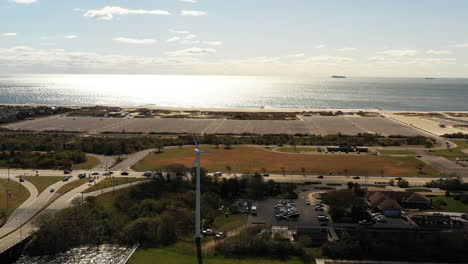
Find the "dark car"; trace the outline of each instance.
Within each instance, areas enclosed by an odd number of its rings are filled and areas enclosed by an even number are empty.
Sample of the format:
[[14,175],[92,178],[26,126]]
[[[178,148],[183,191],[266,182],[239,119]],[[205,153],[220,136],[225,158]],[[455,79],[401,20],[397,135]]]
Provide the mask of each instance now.
[[20,182],[24,182],[26,181],[22,178],[20,178],[19,180]]
[[262,174],[263,177],[267,177],[271,176],[267,173]]
[[360,177],[359,176],[355,176],[355,177],[352,178],[354,179],[360,179]]
[[91,174],[94,176],[99,175],[99,173],[97,172],[95,172]]
[[50,193],[56,192],[55,191],[55,189],[50,189]]
[[69,180],[69,179],[70,178],[66,177],[61,181],[65,182]]
[[130,174],[127,172],[121,172],[121,175],[123,176],[127,176]]
[[396,177],[395,180],[403,180],[403,178],[401,177]]
[[325,176],[321,175],[316,178],[320,179],[324,179],[324,177]]
[[66,174],[70,174],[72,172],[68,170],[64,170],[64,172],[62,173]]

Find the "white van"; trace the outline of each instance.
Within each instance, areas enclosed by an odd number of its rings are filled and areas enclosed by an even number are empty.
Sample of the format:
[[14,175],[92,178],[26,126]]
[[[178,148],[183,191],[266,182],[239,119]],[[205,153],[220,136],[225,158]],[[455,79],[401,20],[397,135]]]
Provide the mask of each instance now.
[[251,209],[251,214],[252,216],[256,216],[257,214],[257,207],[256,206],[252,206]]

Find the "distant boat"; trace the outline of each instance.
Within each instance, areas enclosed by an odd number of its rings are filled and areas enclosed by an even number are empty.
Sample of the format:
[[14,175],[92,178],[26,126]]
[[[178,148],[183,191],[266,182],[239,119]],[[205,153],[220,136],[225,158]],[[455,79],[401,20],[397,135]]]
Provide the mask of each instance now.
[[433,80],[437,78],[429,77],[424,78],[427,80]]
[[334,78],[338,78],[343,79],[348,77],[344,76],[335,75],[331,77]]

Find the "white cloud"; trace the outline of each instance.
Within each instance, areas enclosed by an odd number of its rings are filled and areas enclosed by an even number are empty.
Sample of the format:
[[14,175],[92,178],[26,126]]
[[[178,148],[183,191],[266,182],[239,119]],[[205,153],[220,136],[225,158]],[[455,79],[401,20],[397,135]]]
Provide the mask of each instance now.
[[169,52],[166,53],[166,55],[171,56],[177,57],[192,56],[197,56],[215,53],[217,51],[211,48],[200,48],[194,47],[192,48],[191,48],[180,50]]
[[219,41],[204,41],[203,43],[207,45],[214,46],[220,46],[224,43],[223,42]]
[[358,48],[349,47],[345,47],[343,48],[337,49],[337,51],[345,52],[350,51],[356,51],[357,49]]
[[3,33],[3,36],[10,37],[18,36],[17,35],[17,33],[9,32],[5,33]]
[[175,42],[181,39],[178,37],[173,37],[169,39],[168,38],[167,42]]
[[301,58],[305,57],[305,54],[303,53],[299,53],[297,54],[293,54],[287,55],[287,57],[292,58]]
[[114,16],[121,15],[128,15],[132,14],[141,15],[170,15],[169,11],[161,10],[154,10],[132,9],[128,9],[116,6],[107,6],[103,8],[95,10],[90,10],[76,9],[74,10],[81,11],[85,11],[84,16],[92,19],[101,20],[113,20]]
[[188,34],[190,35],[186,35],[185,38],[186,40],[190,40],[195,38],[198,37],[194,34]]
[[66,35],[65,38],[68,39],[75,39],[79,37],[76,35]]
[[454,47],[459,48],[468,48],[468,43],[464,43],[460,44],[454,45]]
[[176,34],[183,34],[181,35],[186,34],[187,34],[191,33],[187,30],[176,30],[170,29],[170,32]]
[[190,3],[196,3],[199,1],[197,0],[180,0],[181,2]]
[[316,46],[315,47],[315,48],[320,49],[325,48],[325,45],[321,44],[320,44]]
[[181,16],[203,16],[207,14],[207,13],[203,11],[191,10],[182,10],[180,13]]
[[452,54],[452,52],[447,50],[429,50],[425,52],[427,53],[425,54],[441,55]]
[[376,53],[380,54],[397,57],[405,57],[410,56],[414,56],[419,52],[416,50],[404,49],[401,49],[397,50],[389,50],[378,52]]
[[115,38],[112,40],[119,42],[128,44],[132,44],[147,45],[153,44],[157,42],[157,40],[153,39],[136,39],[121,37],[117,37],[119,38]]
[[30,4],[35,3],[38,1],[36,0],[11,0],[9,1],[14,3],[21,4]]

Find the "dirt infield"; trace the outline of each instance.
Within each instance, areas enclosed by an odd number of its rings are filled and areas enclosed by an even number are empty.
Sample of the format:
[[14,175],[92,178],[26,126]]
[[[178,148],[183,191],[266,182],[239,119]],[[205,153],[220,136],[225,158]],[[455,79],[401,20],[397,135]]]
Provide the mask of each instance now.
[[10,124],[3,127],[15,130],[50,131],[74,131],[95,134],[106,132],[121,133],[119,132],[164,133],[231,134],[253,133],[258,134],[314,134],[319,135],[340,134],[354,135],[360,133],[378,133],[385,136],[392,135],[414,136],[424,134],[417,130],[386,118],[378,117],[338,116],[333,117],[321,116],[304,117],[300,120],[243,120],[164,118],[113,118],[79,117],[55,116]]
[[[205,147],[204,149],[218,152],[215,154],[207,154],[202,157],[202,166],[212,172],[217,171],[227,172],[227,166],[231,167],[233,172],[239,173],[250,172],[262,172],[264,167],[268,173],[282,173],[283,167],[287,174],[302,174],[302,167],[309,174],[325,174],[329,172],[340,175],[345,175],[346,168],[349,175],[381,175],[382,168],[385,176],[399,176],[408,177],[420,175],[416,166],[420,163],[415,157],[393,157],[362,155],[338,155],[326,154],[322,155],[292,154],[281,153],[250,147],[237,147],[231,150],[219,149],[215,149],[212,147]],[[156,154],[152,153],[133,167],[134,170],[142,171],[158,169],[166,165],[177,163],[190,167],[194,165],[194,153],[192,148],[183,148],[181,149],[170,149],[161,154]],[[423,169],[423,177],[440,176],[438,172],[426,165]]]

